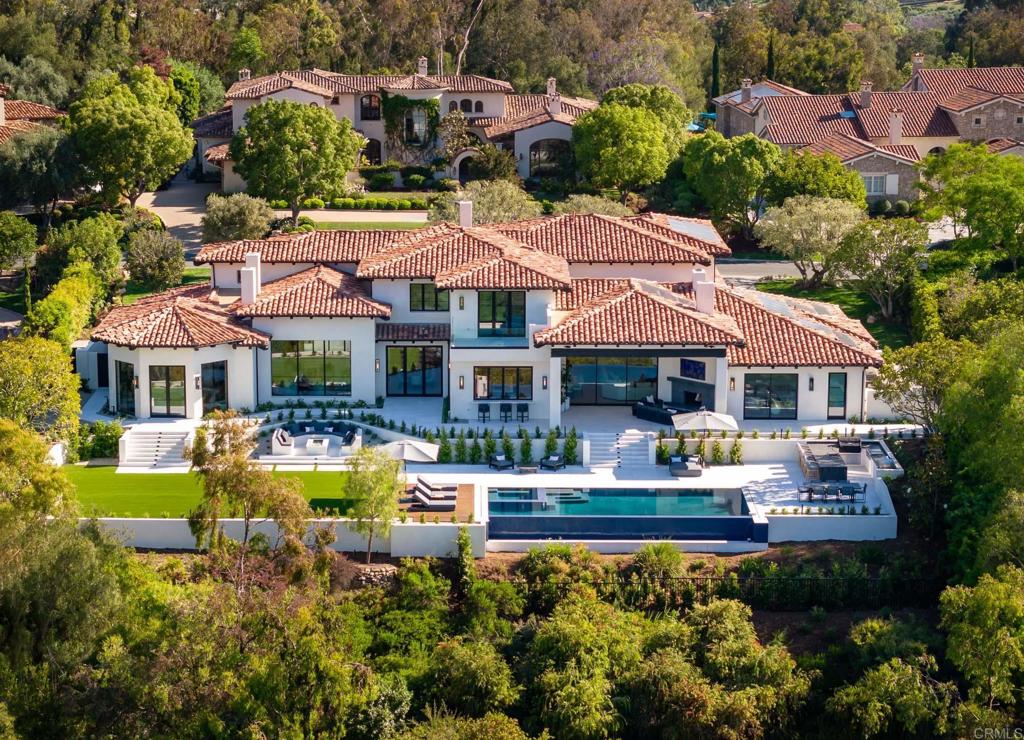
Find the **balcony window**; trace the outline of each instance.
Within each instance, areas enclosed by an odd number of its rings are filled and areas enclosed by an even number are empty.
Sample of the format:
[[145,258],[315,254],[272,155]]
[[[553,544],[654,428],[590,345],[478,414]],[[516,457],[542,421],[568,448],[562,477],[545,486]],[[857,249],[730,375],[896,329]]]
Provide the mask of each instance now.
[[427,119],[426,112],[423,108],[417,107],[413,107],[407,111],[405,119],[405,140],[407,144],[420,145],[425,144],[427,125]]
[[526,322],[525,291],[480,291],[478,295],[478,337],[524,337],[526,333]]
[[432,283],[411,283],[410,288],[410,311],[416,312],[423,311],[449,311],[449,292],[445,290],[440,290]]

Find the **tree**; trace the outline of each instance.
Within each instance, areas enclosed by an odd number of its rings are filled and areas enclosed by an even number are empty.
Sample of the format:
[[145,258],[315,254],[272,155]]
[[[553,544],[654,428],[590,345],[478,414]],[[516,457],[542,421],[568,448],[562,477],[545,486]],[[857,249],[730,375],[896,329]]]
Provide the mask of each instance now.
[[203,115],[218,110],[224,105],[225,95],[224,85],[218,77],[206,67],[202,66],[190,61],[183,61],[169,58],[168,62],[172,70],[179,70],[190,73],[196,80],[198,84],[198,114]]
[[431,656],[425,683],[429,687],[428,698],[433,704],[442,705],[465,716],[482,716],[489,712],[506,710],[516,701],[521,689],[515,683],[511,670],[495,647],[490,642],[455,639],[437,644]]
[[19,423],[6,418],[0,420],[0,520],[10,514],[31,516],[57,514],[65,510],[73,499],[73,488],[61,469],[48,460],[48,446],[38,434],[20,427]]
[[65,130],[49,127],[42,127],[13,138],[0,149],[0,207],[14,207],[28,202],[44,217],[43,230],[44,239],[49,230],[53,212],[61,198],[72,194],[82,180],[82,170],[78,155]]
[[779,70],[779,81],[790,86],[812,93],[844,93],[858,86],[862,76],[863,64],[863,54],[849,34],[841,32],[826,36],[814,33],[802,33],[792,37],[788,40],[784,54],[780,55]]
[[177,115],[183,126],[187,126],[198,116],[200,109],[200,85],[198,79],[189,67],[179,64],[172,63],[169,80],[181,98],[177,108]]
[[602,104],[617,103],[628,107],[644,109],[654,114],[661,122],[664,128],[666,140],[666,147],[671,158],[677,156],[687,135],[688,126],[693,122],[694,114],[684,106],[682,98],[665,85],[652,85],[633,83],[608,90],[602,98]]
[[442,117],[438,125],[438,133],[443,143],[442,155],[447,163],[451,164],[457,154],[471,145],[471,139],[468,132],[468,122],[461,110],[454,110]]
[[206,211],[202,217],[203,243],[263,238],[270,231],[270,223],[275,217],[274,211],[264,199],[241,193],[224,196],[212,194],[207,198]]
[[573,129],[573,144],[576,160],[583,175],[597,186],[619,189],[624,202],[630,190],[644,187],[663,179],[671,157],[666,144],[667,135],[664,126],[655,114],[645,109],[612,103],[603,104],[579,117]]
[[765,182],[766,203],[770,205],[780,205],[788,198],[799,195],[846,200],[863,207],[867,195],[863,180],[859,173],[845,167],[835,155],[828,153],[817,155],[812,153],[788,150],[782,153],[781,159],[768,175]]
[[0,82],[10,87],[9,97],[31,101],[59,108],[66,100],[68,93],[68,82],[46,59],[30,55],[23,57],[17,65],[0,54]]
[[468,164],[470,178],[478,180],[487,180],[491,181],[504,180],[518,184],[520,179],[518,175],[515,158],[511,151],[500,149],[489,142],[478,146],[479,153],[471,157]]
[[37,281],[44,286],[51,286],[61,277],[68,266],[77,262],[84,262],[90,264],[104,285],[108,289],[119,281],[122,255],[119,241],[123,235],[123,225],[109,213],[102,213],[97,216],[69,223],[51,232],[47,245],[38,253],[35,272]]
[[20,337],[0,342],[0,417],[12,420],[23,428],[34,430],[49,441],[72,440],[77,431],[80,402],[78,392],[79,380],[72,370],[65,348],[55,342],[36,337]]
[[1024,567],[1024,493],[1018,490],[1010,490],[1003,498],[995,510],[983,524],[983,536],[979,538],[976,569],[980,572],[994,573],[1000,565],[1010,565],[1019,569]]
[[1024,253],[1024,158],[1012,156],[999,156],[988,163],[984,170],[968,178],[964,184],[964,222],[970,230],[973,241],[984,247],[999,245],[1010,260],[1015,272]]
[[437,221],[458,222],[458,209],[456,202],[462,200],[473,201],[473,217],[474,225],[509,222],[537,217],[541,215],[542,210],[540,204],[535,201],[519,186],[507,180],[483,181],[483,180],[469,182],[460,192],[443,194],[432,202],[430,212],[430,220]]
[[254,525],[261,522],[274,521],[287,552],[295,553],[301,550],[307,521],[313,514],[301,491],[301,482],[294,478],[277,477],[250,457],[257,444],[251,429],[235,411],[213,411],[209,426],[198,426],[192,446],[186,450],[186,459],[190,460],[203,488],[201,501],[189,515],[189,524],[199,546],[211,547],[217,542],[219,521],[226,517],[241,517],[243,521],[242,539],[238,548],[234,575],[236,588],[240,594],[248,590],[245,567]]
[[349,460],[349,474],[345,479],[343,491],[346,498],[354,502],[350,514],[353,519],[353,529],[367,537],[366,563],[371,563],[374,536],[385,537],[390,531],[392,523],[398,512],[398,500],[404,488],[401,473],[401,463],[381,448],[365,446],[359,449]]
[[132,279],[151,290],[165,290],[180,284],[186,266],[182,242],[164,231],[141,230],[132,235],[127,252],[127,268]]
[[974,348],[969,342],[959,342],[942,337],[896,349],[884,349],[884,362],[872,384],[877,397],[890,406],[897,415],[908,418],[932,430],[936,429],[950,379],[956,376],[959,365]]
[[242,27],[235,35],[231,43],[229,54],[229,63],[233,72],[243,69],[247,69],[258,73],[266,56],[263,47],[260,36],[257,30],[251,27]]
[[895,313],[897,301],[916,274],[928,240],[927,228],[911,219],[888,219],[865,222],[856,226],[846,234],[834,258],[834,268],[859,289],[871,296],[881,310],[884,319],[891,320]]
[[141,75],[129,84],[123,83],[113,73],[95,79],[87,85],[81,98],[70,107],[69,129],[72,140],[89,175],[97,181],[108,198],[125,197],[133,208],[141,192],[154,188],[175,173],[191,154],[193,146],[192,131],[183,126],[170,105],[177,97],[171,85]]
[[721,95],[720,66],[720,61],[719,42],[716,40],[713,48],[711,60],[711,82],[709,92],[709,109],[713,108],[713,100]]
[[555,203],[553,211],[556,214],[600,214],[619,217],[634,216],[633,210],[620,203],[597,195],[574,194],[562,201]]
[[776,73],[775,46],[775,33],[773,30],[769,36],[768,46],[766,58],[765,77],[770,80],[774,80]]
[[351,122],[347,119],[339,120],[332,111],[326,108],[308,106],[288,101],[269,100],[249,109],[246,124],[235,135],[230,145],[230,153],[237,172],[246,180],[249,191],[258,196],[287,201],[291,210],[293,225],[297,225],[302,203],[307,197],[343,192],[346,174],[355,166],[357,154],[365,146],[365,139],[353,131]]
[[965,221],[967,198],[966,182],[985,171],[997,156],[989,151],[983,144],[967,143],[953,143],[945,152],[927,155],[918,166],[921,176],[918,186],[923,193],[921,201],[924,216],[936,220],[944,216],[950,218],[956,239],[970,235],[969,225]]
[[768,209],[756,227],[756,233],[764,245],[774,249],[792,260],[800,273],[803,285],[807,287],[818,287],[833,268],[833,260],[845,235],[865,218],[862,209],[848,201],[799,195],[788,199],[782,205]]
[[35,252],[37,245],[36,239],[37,235],[35,227],[25,219],[9,211],[0,212],[0,270],[9,270],[17,265],[28,261]]

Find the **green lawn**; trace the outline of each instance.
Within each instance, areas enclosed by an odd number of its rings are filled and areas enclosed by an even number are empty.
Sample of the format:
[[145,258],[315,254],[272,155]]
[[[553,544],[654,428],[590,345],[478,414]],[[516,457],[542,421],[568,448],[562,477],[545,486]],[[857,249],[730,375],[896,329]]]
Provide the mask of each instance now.
[[907,327],[897,322],[883,322],[879,320],[872,323],[867,322],[867,316],[878,313],[877,304],[866,294],[846,287],[836,286],[824,286],[813,291],[796,287],[797,279],[789,279],[759,282],[757,288],[767,292],[837,304],[850,317],[860,320],[882,347],[895,348],[903,346],[910,342],[909,332]]
[[[209,266],[193,266],[185,269],[181,283],[181,285],[187,285],[209,281],[210,277],[210,270]],[[126,286],[122,300],[124,305],[130,305],[141,298],[156,292],[145,288],[133,281],[129,281]]]
[[[69,465],[63,468],[76,488],[80,510],[83,515],[95,515],[171,517],[185,516],[200,501],[201,489],[197,477],[190,473],[117,474],[114,466],[92,467]],[[274,476],[296,478],[302,481],[304,494],[314,509],[335,509],[344,514],[352,504],[350,500],[341,498],[344,472],[300,472],[278,473]]]
[[376,229],[389,230],[408,230],[420,228],[426,225],[426,222],[344,222],[316,221],[315,225],[318,230],[372,230]]

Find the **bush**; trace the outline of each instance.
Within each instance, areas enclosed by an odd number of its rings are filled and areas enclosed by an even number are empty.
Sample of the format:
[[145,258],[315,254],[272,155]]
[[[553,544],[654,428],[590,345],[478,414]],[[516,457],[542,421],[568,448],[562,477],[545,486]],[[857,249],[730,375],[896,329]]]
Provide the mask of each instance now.
[[720,440],[715,440],[712,445],[711,460],[712,464],[721,465],[724,461],[724,450]]
[[424,186],[426,181],[426,177],[420,174],[411,174],[407,176],[403,176],[403,182],[405,186],[411,189],[422,189]]
[[905,200],[896,200],[893,210],[894,215],[902,217],[909,215],[910,211],[910,204]]
[[429,688],[429,697],[431,701],[467,715],[479,716],[489,711],[502,710],[512,705],[518,697],[520,689],[516,685],[512,672],[498,651],[489,641],[465,641],[458,638],[437,645],[431,657],[425,683]]
[[[204,243],[250,239],[259,239],[266,235],[275,216],[271,205],[261,198],[257,198],[241,193],[227,196],[211,195],[207,200],[206,212],[202,218],[203,238]],[[288,208],[286,204],[273,207]]]
[[430,167],[422,166],[408,165],[400,168],[399,172],[404,181],[407,181],[409,177],[419,177],[426,178],[432,176],[434,170]]
[[566,200],[553,205],[553,213],[558,214],[599,214],[622,217],[635,215],[631,209],[620,203],[601,196],[575,194],[570,196]]
[[167,232],[139,231],[132,236],[128,249],[127,266],[131,278],[146,288],[153,290],[165,290],[180,284],[185,268],[184,252],[182,243]]
[[394,175],[390,172],[380,172],[370,177],[367,186],[369,189],[375,191],[388,190],[394,187]]
[[457,192],[460,188],[460,184],[457,179],[445,178],[437,181],[437,189],[446,192]]
[[281,210],[284,209],[288,209],[289,205],[287,201],[282,199],[278,199],[274,200],[269,200],[269,206],[273,209]]
[[886,199],[882,199],[873,202],[870,208],[870,212],[874,215],[885,215],[891,213],[893,209],[892,203]]
[[407,199],[402,199],[397,201],[397,206],[395,207],[399,210],[410,210],[412,207],[411,201]]
[[80,459],[111,458],[118,458],[118,442],[124,431],[122,426],[117,420],[109,422],[98,421],[90,425],[86,424],[82,425],[79,432],[79,443],[78,450]]
[[24,330],[26,334],[51,339],[67,348],[84,333],[104,295],[103,286],[92,267],[87,263],[77,263],[65,270],[65,275],[45,298],[35,303],[25,319]]
[[306,199],[302,203],[302,207],[305,209],[320,209],[324,208],[325,204],[323,199],[316,197],[311,197]]
[[413,198],[408,201],[409,203],[409,208],[415,210],[427,210],[429,206],[428,201],[422,198]]
[[567,436],[563,448],[563,454],[566,464],[576,464],[578,461],[577,443],[578,444],[576,427],[572,427]]
[[730,464],[735,465],[741,465],[743,461],[742,444],[739,440],[735,440],[730,450],[729,457]]

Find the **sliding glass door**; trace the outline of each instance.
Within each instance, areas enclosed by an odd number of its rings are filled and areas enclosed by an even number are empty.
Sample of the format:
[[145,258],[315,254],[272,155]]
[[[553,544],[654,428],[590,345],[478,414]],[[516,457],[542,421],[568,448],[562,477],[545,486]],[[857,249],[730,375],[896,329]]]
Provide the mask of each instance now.
[[746,373],[744,379],[744,402],[743,407],[745,419],[787,419],[792,420],[797,418],[798,374]]
[[389,396],[440,396],[443,392],[443,349],[435,346],[413,347],[389,346],[386,351],[387,381],[387,392]]
[[227,385],[227,361],[204,363],[201,367],[201,379],[203,410],[204,415],[215,410],[226,410],[228,406]]
[[150,366],[149,371],[150,403],[152,416],[185,416],[185,366]]
[[574,405],[630,405],[647,397],[657,395],[657,358],[651,357],[573,357],[568,360],[571,370],[570,399]]
[[133,364],[115,360],[116,410],[119,416],[134,417],[136,413],[135,396],[135,370]]

